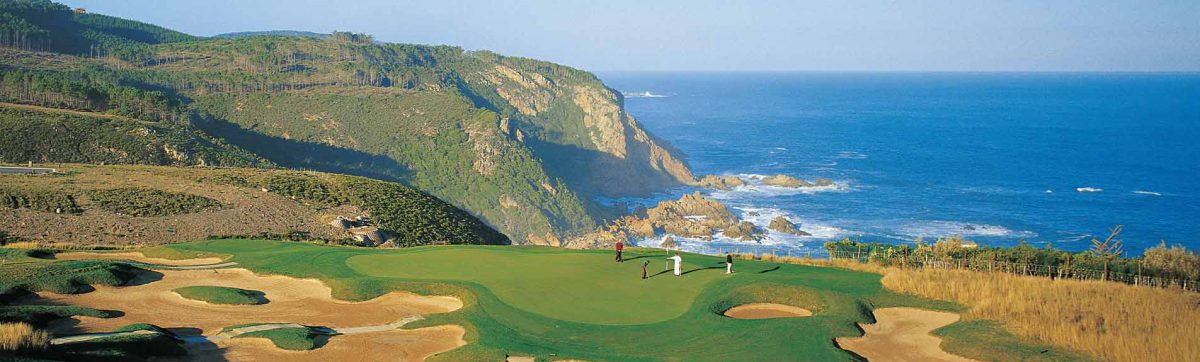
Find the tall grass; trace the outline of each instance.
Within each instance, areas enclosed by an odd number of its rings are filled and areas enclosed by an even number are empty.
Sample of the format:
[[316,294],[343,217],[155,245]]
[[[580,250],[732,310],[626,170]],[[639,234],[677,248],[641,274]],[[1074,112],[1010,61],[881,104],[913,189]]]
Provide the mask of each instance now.
[[0,323],[0,351],[7,351],[11,352],[20,350],[43,349],[49,344],[50,336],[47,332],[36,329],[25,323]]
[[1002,321],[1011,332],[1050,344],[1083,351],[1104,360],[1119,361],[1172,361],[1195,360],[1200,354],[1200,295],[1176,290],[1142,287],[1097,281],[1051,280],[1045,278],[996,273],[933,269],[905,270],[890,268],[884,271],[883,285],[893,291],[937,299],[950,300],[970,307],[964,318]]
[[948,269],[906,269],[839,259],[834,260],[741,254],[739,258],[809,265],[840,267],[881,274],[883,287],[895,292],[955,302],[968,307],[963,320],[993,320],[1001,322],[1009,332],[1047,344],[1085,352],[1101,360],[1116,361],[1194,361],[1200,358],[1200,294],[1167,288],[1155,288],[1100,281],[1053,279],[1042,277]]

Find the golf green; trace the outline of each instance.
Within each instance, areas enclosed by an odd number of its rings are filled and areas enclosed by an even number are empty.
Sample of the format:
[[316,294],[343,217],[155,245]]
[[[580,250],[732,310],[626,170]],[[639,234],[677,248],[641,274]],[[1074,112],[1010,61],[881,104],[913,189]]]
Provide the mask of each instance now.
[[[408,279],[457,281],[477,283],[488,289],[504,302],[518,308],[552,318],[576,322],[602,324],[645,324],[673,319],[687,311],[703,288],[715,280],[739,277],[749,274],[725,274],[724,263],[714,257],[689,257],[684,259],[684,275],[677,277],[665,270],[668,261],[664,252],[631,252],[627,261],[616,263],[610,253],[596,253],[530,252],[532,248],[459,248],[451,247],[410,252],[388,252],[354,256],[346,262],[354,270],[367,276]],[[647,262],[650,279],[640,280],[642,262]]]

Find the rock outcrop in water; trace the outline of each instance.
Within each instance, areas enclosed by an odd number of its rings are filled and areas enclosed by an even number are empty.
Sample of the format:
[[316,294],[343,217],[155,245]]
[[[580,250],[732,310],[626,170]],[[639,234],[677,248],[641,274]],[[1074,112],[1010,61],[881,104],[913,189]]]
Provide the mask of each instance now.
[[695,186],[719,190],[730,190],[737,187],[746,185],[746,181],[739,177],[730,175],[706,175],[706,176],[692,184]]
[[645,216],[634,215],[623,217],[596,231],[570,239],[563,246],[575,248],[607,248],[617,241],[632,242],[638,239],[670,234],[688,238],[710,240],[718,233],[722,233],[726,236],[745,241],[761,240],[765,232],[759,227],[749,222],[741,220],[723,204],[718,201],[704,197],[698,192],[682,196],[679,200],[662,201],[655,207],[645,210]]
[[752,223],[746,221],[742,221],[730,227],[726,228],[723,232],[724,235],[731,238],[735,238],[742,241],[755,241],[763,239],[764,234],[763,230]]
[[[819,178],[811,182],[792,176],[781,174],[768,176],[750,176],[751,180],[760,182],[764,185],[780,187],[794,188],[831,186],[835,184],[831,179]],[[706,175],[706,176],[692,183],[693,186],[725,191],[751,184],[748,181],[738,176],[728,175]]]
[[769,223],[768,228],[775,231],[785,233],[803,236],[810,236],[811,234],[801,230],[792,222],[783,216],[778,216]]

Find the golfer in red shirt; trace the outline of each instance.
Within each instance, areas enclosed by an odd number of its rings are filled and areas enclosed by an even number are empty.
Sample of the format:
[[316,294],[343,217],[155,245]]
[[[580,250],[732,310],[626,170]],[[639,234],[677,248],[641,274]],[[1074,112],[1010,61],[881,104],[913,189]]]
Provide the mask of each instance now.
[[623,250],[623,243],[622,241],[618,241],[615,246],[616,255],[615,260],[617,262],[623,262],[622,254]]

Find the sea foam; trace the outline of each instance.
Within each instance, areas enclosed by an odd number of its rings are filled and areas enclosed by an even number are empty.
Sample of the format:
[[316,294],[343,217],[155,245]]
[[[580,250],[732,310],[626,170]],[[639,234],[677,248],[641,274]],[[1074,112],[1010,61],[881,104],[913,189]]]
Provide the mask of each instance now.
[[648,91],[644,91],[642,92],[622,92],[623,96],[627,98],[663,98],[668,97],[665,95],[655,94]]

